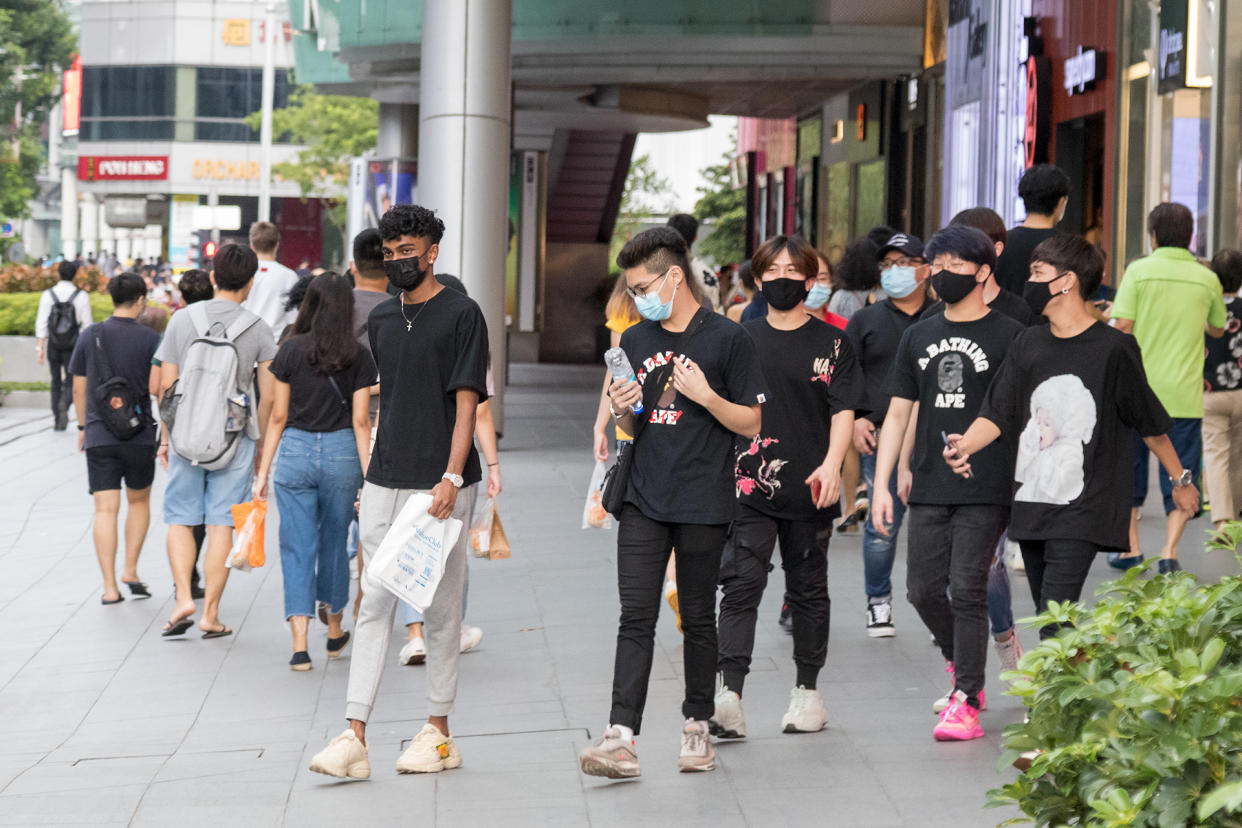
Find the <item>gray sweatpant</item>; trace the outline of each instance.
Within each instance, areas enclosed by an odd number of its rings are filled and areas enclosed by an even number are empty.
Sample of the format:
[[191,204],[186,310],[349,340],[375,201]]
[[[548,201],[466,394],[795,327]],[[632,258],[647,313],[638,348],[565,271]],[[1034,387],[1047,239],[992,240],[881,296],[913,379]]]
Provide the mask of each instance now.
[[[431,604],[425,611],[424,634],[427,649],[426,670],[428,715],[446,716],[453,712],[457,685],[462,613],[462,599],[469,543],[469,526],[471,522],[476,486],[459,490],[452,516],[464,523],[456,543],[447,556],[445,570]],[[372,712],[390,641],[398,598],[386,589],[367,586],[364,591],[357,621],[346,700],[346,718],[366,722]],[[369,483],[364,484],[360,502],[360,539],[366,563],[371,561],[395,518],[411,495],[428,493],[424,490],[392,489]]]

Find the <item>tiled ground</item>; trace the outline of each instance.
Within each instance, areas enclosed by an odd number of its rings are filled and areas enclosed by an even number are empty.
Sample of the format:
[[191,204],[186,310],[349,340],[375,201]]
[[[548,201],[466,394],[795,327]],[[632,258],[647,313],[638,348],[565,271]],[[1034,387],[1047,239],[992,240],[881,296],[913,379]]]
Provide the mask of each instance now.
[[[513,371],[502,457],[505,487],[500,504],[515,556],[506,562],[471,561],[470,622],[486,630],[481,648],[463,658],[458,708],[452,722],[465,762],[462,769],[433,777],[397,776],[391,765],[425,715],[421,669],[396,667],[397,637],[370,732],[374,776],[366,783],[337,783],[307,772],[309,757],[342,728],[348,658],[329,664],[323,656],[324,630],[314,629],[311,673],[290,673],[274,522],[266,568],[232,576],[222,613],[238,634],[223,640],[163,640],[157,633],[169,611],[172,592],[158,507],[140,570],[157,597],[101,607],[83,459],[74,449],[76,432],[52,433],[50,417],[32,410],[0,409],[0,785],[0,824],[197,825],[672,825],[981,826],[995,824],[1014,814],[983,809],[986,790],[1010,777],[996,768],[1002,727],[1022,716],[1016,700],[1001,695],[994,677],[984,741],[947,745],[933,743],[930,702],[943,691],[942,664],[910,607],[898,601],[896,639],[873,641],[864,636],[859,536],[837,536],[830,554],[835,629],[821,685],[832,720],[824,733],[793,737],[777,732],[793,678],[789,638],[775,625],[780,589],[771,587],[761,611],[754,672],[747,685],[748,740],[718,746],[718,771],[702,775],[676,774],[681,666],[680,637],[667,614],[660,623],[645,732],[640,741],[643,779],[619,784],[581,777],[574,754],[606,724],[617,613],[613,534],[579,529],[582,498],[591,467],[589,430],[597,370],[518,366]],[[1205,521],[1193,523],[1183,548],[1187,567],[1209,577],[1237,569],[1230,555],[1198,552]],[[1154,552],[1162,530],[1154,504],[1142,525],[1146,545]],[[1029,594],[1020,575],[1013,588],[1018,615],[1030,612]],[[1101,559],[1094,582],[1109,572]],[[905,582],[900,557],[894,581]]]

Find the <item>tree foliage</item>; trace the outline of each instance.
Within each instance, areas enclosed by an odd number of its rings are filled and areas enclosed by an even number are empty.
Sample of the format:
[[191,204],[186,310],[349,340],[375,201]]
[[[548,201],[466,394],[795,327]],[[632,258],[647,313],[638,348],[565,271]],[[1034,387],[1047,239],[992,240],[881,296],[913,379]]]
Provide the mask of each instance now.
[[644,220],[654,215],[674,212],[676,209],[672,183],[656,170],[648,154],[643,154],[632,159],[625,182],[611,244],[610,261],[614,260],[621,247],[640,229]]
[[698,243],[700,255],[712,259],[718,264],[743,261],[745,257],[745,237],[746,217],[745,190],[733,187],[730,161],[736,150],[736,133],[733,137],[734,149],[725,153],[720,163],[706,167],[701,172],[706,184],[697,189],[703,195],[695,204],[695,216],[701,222],[714,224],[714,230]]
[[[51,0],[0,0],[0,217],[11,219],[29,216],[28,203],[35,193],[35,177],[44,157],[42,133],[49,111],[59,97],[62,71],[70,65],[77,50],[77,39],[63,10]],[[21,119],[15,118],[20,103]],[[19,149],[15,158],[13,148]]]
[[[343,238],[346,231],[346,206],[335,194],[347,186],[351,159],[376,148],[378,125],[378,102],[367,98],[317,94],[311,85],[300,85],[291,94],[286,107],[273,110],[273,136],[287,135],[293,143],[306,145],[294,160],[273,164],[274,177],[298,183],[303,199],[318,198],[324,203],[325,213]],[[254,130],[260,129],[261,112],[254,112],[246,118],[246,123]]]

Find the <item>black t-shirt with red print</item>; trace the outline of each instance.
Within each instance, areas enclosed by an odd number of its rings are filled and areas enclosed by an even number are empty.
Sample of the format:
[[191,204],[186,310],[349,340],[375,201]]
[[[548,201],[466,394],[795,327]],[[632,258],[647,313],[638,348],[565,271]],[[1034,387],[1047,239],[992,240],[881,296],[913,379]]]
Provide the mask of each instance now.
[[735,474],[738,501],[765,514],[785,519],[805,519],[840,516],[840,507],[835,501],[828,509],[817,510],[806,479],[822,463],[828,451],[832,416],[859,406],[864,392],[862,375],[849,342],[842,331],[816,318],[808,318],[807,323],[794,330],[777,330],[764,319],[754,319],[743,326],[755,342],[764,376],[772,395],[764,407],[761,434],[753,440],[739,440]]
[[630,484],[626,498],[651,519],[672,523],[695,524],[726,524],[732,520],[735,506],[733,466],[734,435],[701,406],[673,389],[671,370],[656,370],[683,355],[698,365],[712,389],[727,401],[750,407],[767,401],[767,392],[754,342],[741,326],[718,314],[699,314],[685,333],[669,333],[658,323],[644,320],[623,332],[619,346],[625,351],[642,385],[653,375],[667,378],[662,389],[644,388],[644,400],[655,400],[640,416],[645,422],[635,442]]

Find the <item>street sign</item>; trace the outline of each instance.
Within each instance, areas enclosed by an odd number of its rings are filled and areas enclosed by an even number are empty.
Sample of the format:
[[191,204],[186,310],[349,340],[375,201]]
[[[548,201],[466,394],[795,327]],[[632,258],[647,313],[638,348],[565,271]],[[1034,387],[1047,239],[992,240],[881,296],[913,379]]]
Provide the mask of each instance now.
[[194,210],[194,229],[240,230],[241,226],[241,208],[237,205],[218,205],[214,207],[207,205],[195,205]]
[[16,235],[16,230],[15,226],[12,222],[0,221],[0,238],[10,238]]

